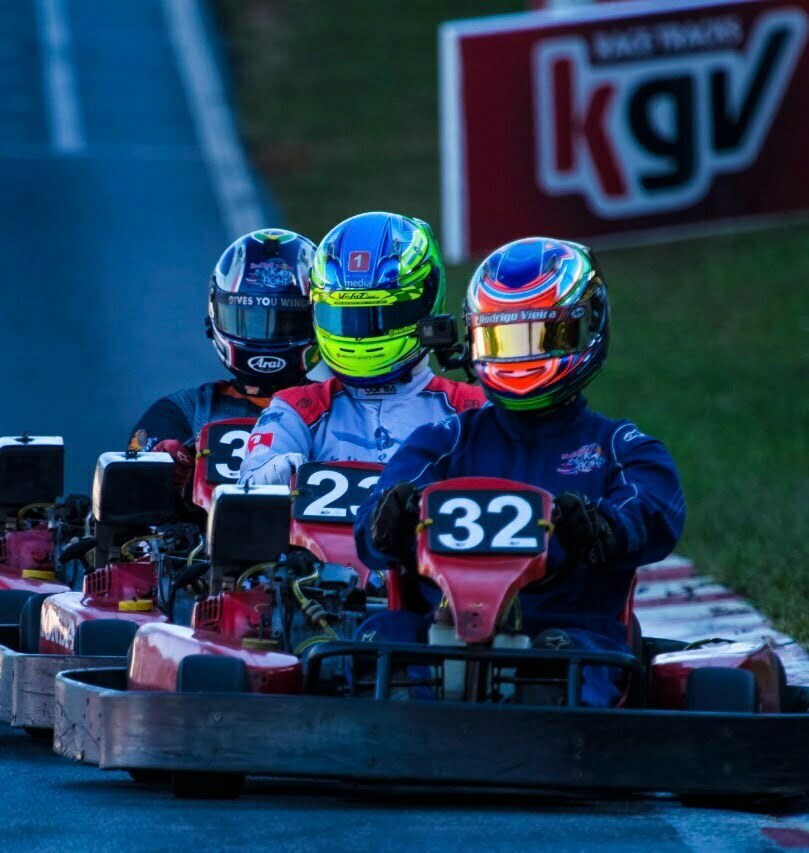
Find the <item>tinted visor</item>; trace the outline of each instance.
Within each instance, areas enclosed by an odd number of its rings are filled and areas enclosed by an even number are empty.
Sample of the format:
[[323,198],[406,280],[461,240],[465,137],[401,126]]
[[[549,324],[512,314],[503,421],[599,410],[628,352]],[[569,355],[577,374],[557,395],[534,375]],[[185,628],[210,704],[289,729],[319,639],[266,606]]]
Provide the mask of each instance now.
[[478,323],[477,318],[486,319],[485,315],[470,315],[472,354],[473,360],[502,361],[513,361],[547,357],[561,357],[584,351],[599,337],[601,324],[595,321],[590,305],[582,308],[581,316],[558,319],[519,321],[491,324]]
[[314,321],[316,326],[326,332],[335,336],[357,339],[387,336],[392,331],[402,330],[415,326],[419,319],[428,315],[431,307],[429,298],[425,293],[415,299],[399,301],[390,304],[370,306],[346,306],[330,305],[322,301],[314,302]]
[[248,340],[289,341],[309,340],[313,338],[313,331],[311,314],[308,302],[305,298],[287,297],[264,297],[225,294],[217,297],[214,306],[214,324],[222,333],[235,337]]

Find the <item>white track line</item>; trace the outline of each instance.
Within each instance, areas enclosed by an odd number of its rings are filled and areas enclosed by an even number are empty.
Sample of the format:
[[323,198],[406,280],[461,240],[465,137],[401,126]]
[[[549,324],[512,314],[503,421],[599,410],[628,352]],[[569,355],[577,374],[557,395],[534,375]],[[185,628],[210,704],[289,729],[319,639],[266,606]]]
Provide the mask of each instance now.
[[229,239],[234,239],[241,234],[269,225],[257,196],[243,149],[237,134],[218,68],[213,57],[197,0],[161,0],[170,40],[175,52],[179,71],[200,145]]
[[77,83],[71,59],[71,41],[65,0],[37,0],[36,6],[43,67],[43,74],[52,144],[57,151],[63,154],[76,154],[85,148],[85,140],[80,115]]

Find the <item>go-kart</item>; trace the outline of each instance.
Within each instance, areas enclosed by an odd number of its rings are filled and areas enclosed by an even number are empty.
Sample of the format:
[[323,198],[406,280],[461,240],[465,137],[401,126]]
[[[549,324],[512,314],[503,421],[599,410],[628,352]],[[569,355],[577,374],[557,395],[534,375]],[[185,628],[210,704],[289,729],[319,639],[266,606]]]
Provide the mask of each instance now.
[[[318,643],[353,635],[368,613],[385,607],[385,585],[377,573],[371,573],[357,558],[353,535],[353,522],[356,510],[378,478],[381,467],[375,463],[312,463],[301,465],[290,487],[219,487],[215,490],[208,519],[208,550],[210,557],[210,594],[195,605],[191,626],[151,623],[137,632],[130,655],[126,688],[132,691],[162,691],[216,689],[228,684],[223,667],[234,666],[245,676],[245,690],[257,693],[300,693],[303,675],[300,657]],[[59,709],[54,736],[55,750],[89,762],[97,762],[97,714],[91,711],[94,701],[73,703],[70,695],[59,694]],[[213,676],[204,674],[213,666]]]
[[[207,573],[208,563],[199,556],[204,542],[196,524],[176,518],[207,510],[211,492],[218,483],[235,481],[253,421],[234,419],[205,425],[199,438],[193,484],[197,508],[190,511],[175,493],[172,479],[175,464],[167,454],[125,452],[102,454],[95,471],[92,510],[84,536],[70,541],[60,551],[61,562],[84,567],[80,589],[72,593],[66,585],[35,589],[9,617],[0,652],[0,710],[10,724],[32,730],[51,730],[54,718],[53,679],[57,672],[67,667],[107,665],[124,662],[136,630],[142,624],[165,621],[173,616],[177,591]],[[17,469],[14,482],[25,481]]]
[[[787,686],[778,658],[767,644],[712,642],[691,647],[679,642],[640,637],[630,595],[622,615],[628,639],[626,652],[531,647],[531,638],[522,634],[517,616],[520,591],[534,584],[564,582],[548,573],[547,554],[552,498],[541,489],[500,478],[463,478],[432,485],[423,491],[417,542],[418,574],[444,596],[428,643],[325,641],[308,650],[298,693],[290,695],[292,659],[277,671],[281,688],[273,695],[258,695],[243,656],[195,653],[181,661],[174,690],[127,689],[127,669],[62,672],[56,686],[62,705],[93,706],[95,746],[100,767],[143,772],[173,771],[180,794],[192,791],[223,795],[234,794],[243,775],[514,788],[670,792],[695,795],[802,794],[809,790],[809,774],[802,748],[809,730],[807,689]],[[588,667],[608,667],[620,675],[621,697],[613,708],[586,707],[582,686]],[[271,693],[272,670],[265,670],[264,692]]]
[[77,576],[75,561],[64,558],[66,543],[76,534],[81,532],[90,499],[77,495],[62,496],[63,486],[64,450],[62,438],[24,435],[0,438],[0,645],[0,720],[8,722],[11,716],[10,674],[13,664],[3,653],[4,648],[16,646],[20,616],[29,598],[37,599],[70,590]]
[[[85,568],[81,592],[65,590],[31,595],[22,608],[16,628],[7,638],[8,644],[0,652],[0,689],[10,695],[10,724],[32,730],[53,728],[53,680],[57,672],[72,665],[89,666],[112,662],[123,663],[136,628],[143,623],[166,618],[156,604],[156,561],[148,543],[166,535],[158,528],[152,527],[168,520],[174,511],[174,462],[168,454],[127,452],[102,454],[95,470],[92,500],[92,535],[82,537],[64,548],[62,559],[78,559]],[[94,566],[88,564],[87,553],[92,552]]]

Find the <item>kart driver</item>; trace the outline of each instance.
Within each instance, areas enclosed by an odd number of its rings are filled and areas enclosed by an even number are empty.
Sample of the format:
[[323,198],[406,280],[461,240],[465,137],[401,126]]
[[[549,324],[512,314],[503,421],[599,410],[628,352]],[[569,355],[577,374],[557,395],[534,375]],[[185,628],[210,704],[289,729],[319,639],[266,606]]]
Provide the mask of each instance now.
[[423,221],[389,213],[371,212],[352,217],[333,228],[317,248],[310,281],[315,335],[324,360],[335,376],[327,381],[279,391],[259,419],[249,441],[249,453],[241,465],[241,484],[287,484],[297,467],[307,460],[386,462],[414,428],[484,404],[485,398],[478,388],[434,376],[428,365],[428,356],[417,335],[417,321],[443,311],[446,285],[444,263],[431,228]]
[[[587,247],[561,240],[530,238],[504,245],[486,258],[471,279],[464,306],[473,369],[492,405],[418,428],[394,455],[367,501],[360,507],[355,526],[358,554],[368,567],[383,569],[397,562],[413,570],[419,489],[437,481],[464,476],[503,477],[539,486],[556,495],[548,559],[549,573],[565,568],[557,583],[520,594],[525,628],[537,646],[626,651],[627,627],[619,622],[637,567],[667,557],[683,530],[685,507],[677,471],[664,445],[627,420],[612,420],[590,409],[581,393],[606,361],[610,322],[606,286],[595,257]],[[591,665],[584,670],[583,701],[594,706],[610,706],[619,695],[611,670]],[[427,630],[423,620],[396,620],[390,612],[376,619],[377,637],[423,641]]]
[[181,491],[194,469],[194,443],[200,428],[211,421],[235,418],[257,418],[277,390],[304,383],[311,367],[311,378],[325,378],[329,373],[319,361],[313,330],[309,300],[309,275],[315,248],[314,242],[296,233],[280,229],[264,229],[245,234],[228,247],[217,262],[210,281],[206,330],[221,361],[234,377],[179,391],[156,401],[137,422],[129,443],[130,449],[168,451],[176,463],[176,484]]

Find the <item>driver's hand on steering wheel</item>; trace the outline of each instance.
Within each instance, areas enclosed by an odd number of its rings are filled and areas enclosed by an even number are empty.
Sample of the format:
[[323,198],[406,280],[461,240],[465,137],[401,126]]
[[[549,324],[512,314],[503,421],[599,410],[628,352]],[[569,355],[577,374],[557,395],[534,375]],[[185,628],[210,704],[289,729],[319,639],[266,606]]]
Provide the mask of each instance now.
[[182,492],[193,475],[195,460],[195,451],[185,446],[182,442],[172,439],[163,439],[153,447],[153,452],[164,452],[170,455],[175,464],[174,484],[177,491]]
[[399,559],[404,563],[412,561],[412,551],[419,514],[419,491],[411,482],[403,481],[388,489],[383,493],[372,512],[371,521],[371,537],[373,546],[379,551]]
[[615,549],[615,535],[609,522],[599,511],[586,495],[575,492],[567,491],[555,499],[551,521],[554,526],[554,534],[568,553],[590,565],[596,565],[608,562]]

